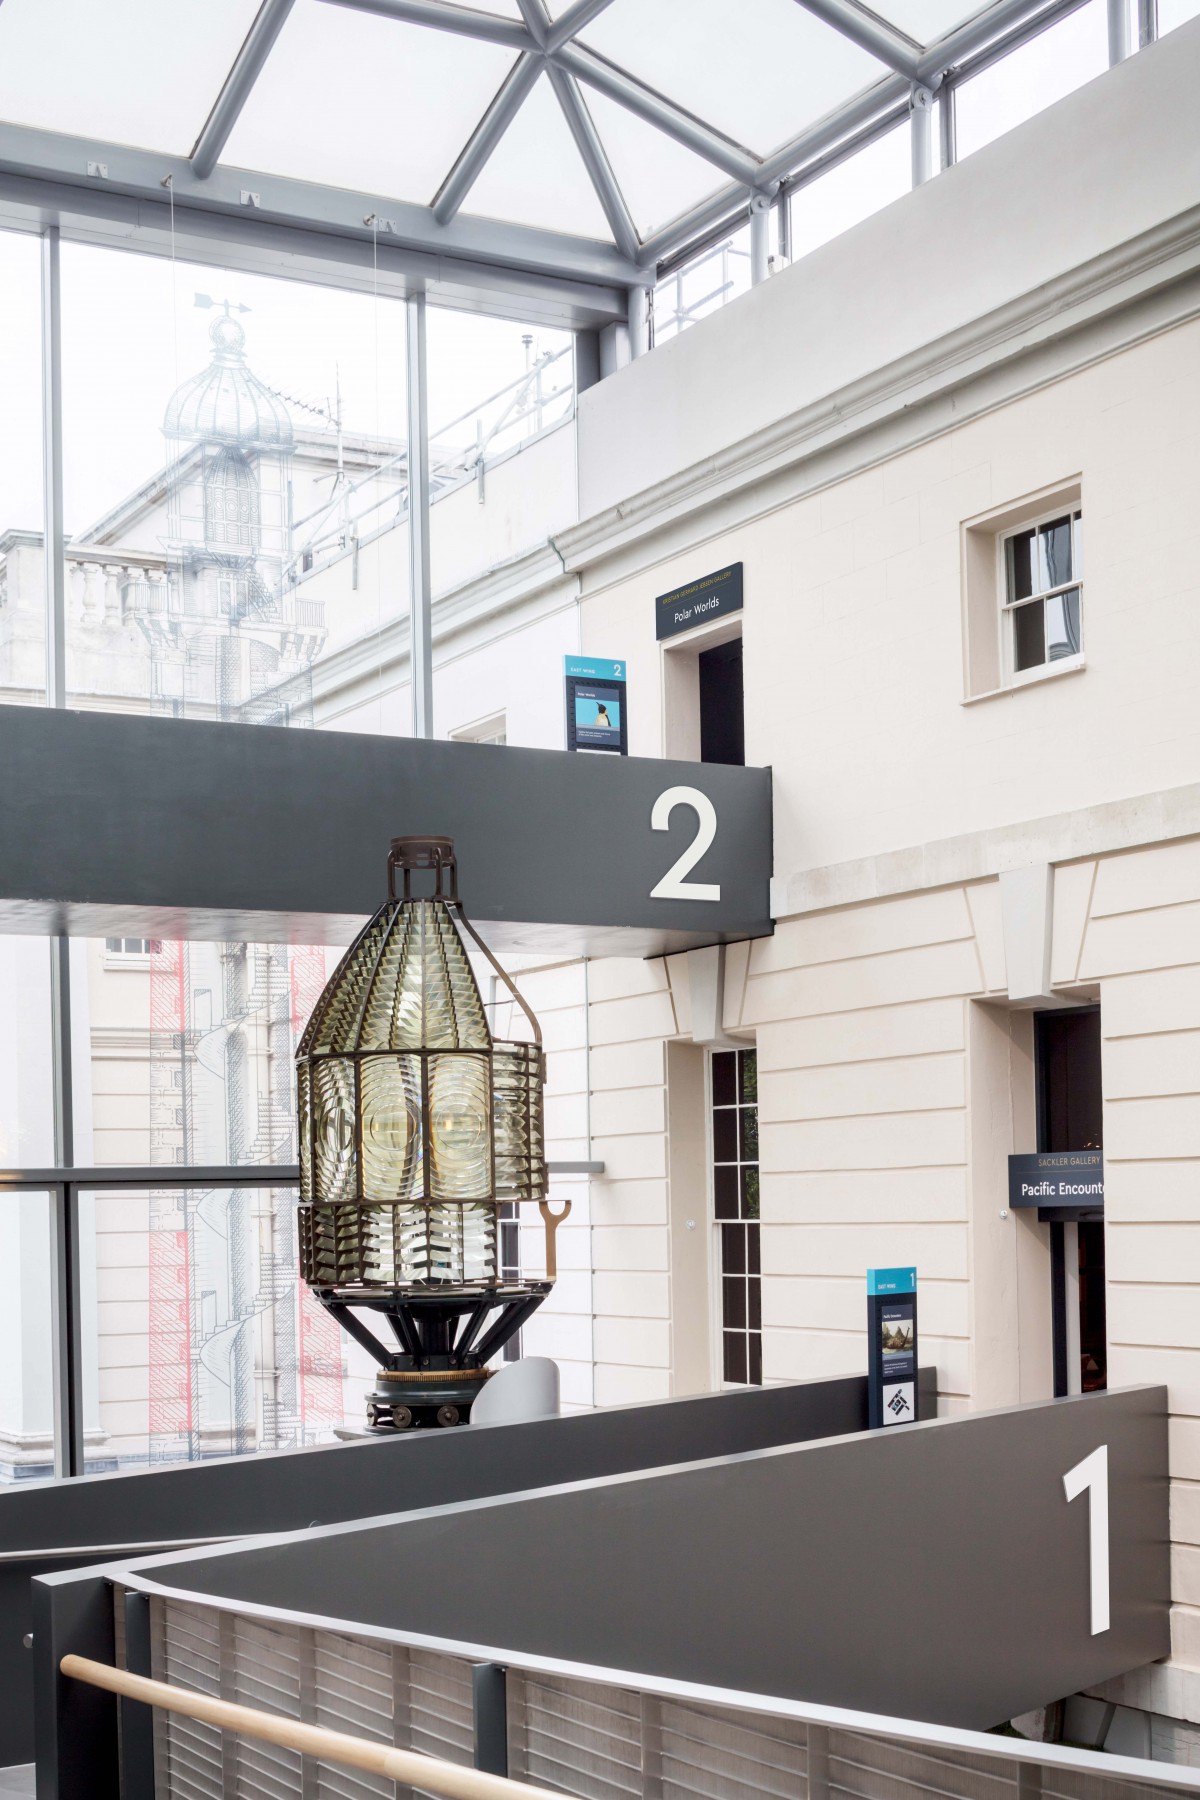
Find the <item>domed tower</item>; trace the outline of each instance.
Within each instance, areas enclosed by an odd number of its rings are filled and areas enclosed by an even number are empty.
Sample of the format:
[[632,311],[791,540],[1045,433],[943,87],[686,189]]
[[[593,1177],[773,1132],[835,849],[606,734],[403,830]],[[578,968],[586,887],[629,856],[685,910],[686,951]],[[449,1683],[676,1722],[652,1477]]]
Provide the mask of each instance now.
[[177,479],[172,481],[168,499],[168,527],[171,543],[189,561],[240,573],[265,560],[281,566],[286,547],[286,496],[294,434],[288,407],[250,369],[244,356],[245,331],[226,303],[209,328],[214,351],[208,367],[182,384],[171,398],[164,419],[163,434],[176,448]]
[[310,604],[302,610],[284,586],[289,533],[288,501],[294,434],[288,406],[248,367],[243,327],[226,301],[210,325],[212,356],[207,367],[177,388],[166,409],[163,430],[173,455],[167,485],[168,581],[153,617],[143,621],[154,649],[154,697],[173,712],[275,724],[311,723],[311,663],[324,638],[322,608]]

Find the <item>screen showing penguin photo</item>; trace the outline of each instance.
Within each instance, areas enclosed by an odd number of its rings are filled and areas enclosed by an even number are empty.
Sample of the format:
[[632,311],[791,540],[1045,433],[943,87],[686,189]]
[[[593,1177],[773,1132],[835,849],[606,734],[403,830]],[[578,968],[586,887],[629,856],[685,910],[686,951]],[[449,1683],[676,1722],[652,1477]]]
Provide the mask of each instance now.
[[621,736],[621,700],[619,688],[598,685],[587,686],[577,682],[574,693],[575,738],[577,746],[611,749],[619,749]]

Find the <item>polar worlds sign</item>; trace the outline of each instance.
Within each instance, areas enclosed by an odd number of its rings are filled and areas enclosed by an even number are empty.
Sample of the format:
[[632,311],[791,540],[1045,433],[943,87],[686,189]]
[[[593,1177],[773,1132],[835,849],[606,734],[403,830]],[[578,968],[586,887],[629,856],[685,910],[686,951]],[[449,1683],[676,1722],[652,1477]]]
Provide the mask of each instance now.
[[688,631],[728,614],[740,611],[743,605],[743,565],[740,561],[655,598],[656,639],[662,640]]

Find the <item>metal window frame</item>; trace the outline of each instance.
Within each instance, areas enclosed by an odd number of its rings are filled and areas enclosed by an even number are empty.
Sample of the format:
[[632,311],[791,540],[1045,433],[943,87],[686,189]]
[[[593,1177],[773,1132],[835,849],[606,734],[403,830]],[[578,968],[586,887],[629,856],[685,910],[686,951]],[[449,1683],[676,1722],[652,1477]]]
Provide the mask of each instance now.
[[[189,158],[0,124],[0,227],[45,232],[48,223],[68,238],[168,254],[173,200],[175,253],[191,261],[219,257],[255,270],[407,296],[417,286],[438,303],[590,331],[626,319],[628,292],[646,288],[663,265],[698,251],[747,215],[755,195],[773,199],[780,185],[814,178],[823,155],[868,141],[882,117],[908,104],[914,129],[914,172],[924,178],[953,154],[953,130],[943,122],[941,157],[931,142],[929,96],[944,92],[1077,8],[1087,0],[1000,0],[924,49],[856,0],[798,0],[805,9],[884,62],[890,72],[770,154],[758,155],[588,46],[579,36],[611,0],[578,0],[552,22],[541,0],[526,0],[522,21],[436,0],[322,0],[392,20],[494,42],[519,52],[513,68],[428,206],[230,167],[219,156],[291,12],[293,0],[264,0]],[[543,70],[552,83],[614,237],[612,244],[468,215],[462,201]],[[642,241],[579,92],[579,84],[590,85],[731,176],[731,184]],[[1156,36],[1155,0],[1139,0],[1139,45]],[[1113,31],[1113,61],[1122,47],[1121,31]]]
[[[1047,672],[1066,672],[1082,665],[1084,658],[1084,613],[1082,560],[1078,535],[1083,512],[1081,499],[1077,499],[1065,508],[1061,505],[1040,511],[996,533],[998,625],[1001,634],[1000,667],[1005,688],[1020,687],[1043,678]],[[1017,599],[1010,598],[1007,543],[1028,532],[1037,535],[1043,527],[1065,516],[1071,520],[1073,578]],[[1070,656],[1051,661],[1045,654],[1045,633],[1043,624],[1043,659],[1019,671],[1015,665],[1015,617],[1019,611],[1035,604],[1044,607],[1047,600],[1072,591],[1079,592],[1080,649]]]

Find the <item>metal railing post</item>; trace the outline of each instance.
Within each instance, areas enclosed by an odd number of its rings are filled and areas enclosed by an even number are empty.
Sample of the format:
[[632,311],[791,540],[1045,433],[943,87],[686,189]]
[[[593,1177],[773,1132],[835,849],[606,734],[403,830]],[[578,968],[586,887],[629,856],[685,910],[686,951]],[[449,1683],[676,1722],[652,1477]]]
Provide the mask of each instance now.
[[115,1626],[112,1589],[107,1578],[93,1573],[64,1572],[39,1576],[32,1581],[34,1688],[34,1730],[38,1800],[119,1800],[117,1701],[112,1695],[69,1679],[59,1671],[63,1656],[70,1653],[112,1663],[115,1652]]
[[472,1680],[474,1731],[474,1766],[481,1771],[507,1777],[508,1770],[507,1671],[502,1665],[480,1662],[472,1667]]
[[751,199],[750,212],[751,284],[757,285],[766,280],[769,273],[771,201],[765,194],[756,194]]
[[428,382],[425,293],[411,293],[406,300],[406,336],[408,503],[410,595],[410,665],[413,736],[420,738],[433,737],[433,699],[430,542],[430,469],[428,423]]
[[42,319],[42,387],[44,570],[46,605],[46,696],[48,707],[65,707],[65,577],[62,436],[61,307],[60,230],[51,225],[43,232],[41,295]]
[[808,1724],[806,1736],[806,1800],[829,1800],[829,1731],[827,1727]]
[[1131,50],[1129,26],[1129,0],[1107,0],[1108,55],[1110,68],[1115,66],[1129,56]]
[[80,1248],[78,1190],[74,1183],[63,1180],[51,1186],[53,1386],[54,1392],[54,1460],[56,1477],[73,1477],[84,1473],[83,1404],[81,1358]]
[[[153,1708],[124,1697],[121,1701],[121,1772],[122,1800],[155,1800],[154,1731]],[[150,1600],[146,1595],[127,1589],[124,1596],[125,1640],[125,1666],[130,1673],[152,1677]]]
[[934,175],[933,92],[925,86],[914,83],[910,98],[911,167],[913,188],[920,186]]

